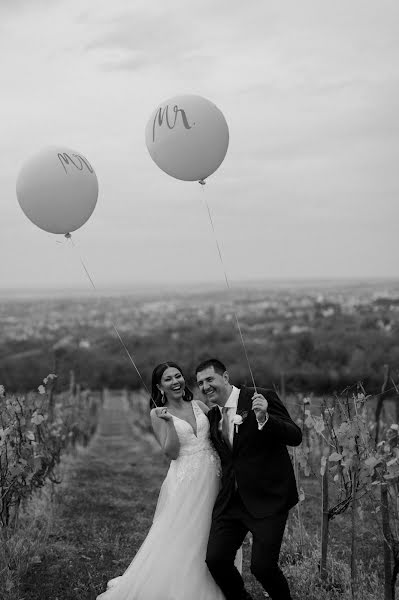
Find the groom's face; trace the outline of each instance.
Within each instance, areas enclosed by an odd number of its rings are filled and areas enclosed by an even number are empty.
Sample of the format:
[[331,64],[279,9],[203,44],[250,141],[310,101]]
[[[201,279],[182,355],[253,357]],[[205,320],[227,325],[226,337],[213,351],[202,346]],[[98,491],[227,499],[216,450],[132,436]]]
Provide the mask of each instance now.
[[224,405],[228,398],[229,382],[227,371],[222,375],[215,371],[214,367],[212,366],[197,373],[197,383],[200,390],[208,402],[222,406]]

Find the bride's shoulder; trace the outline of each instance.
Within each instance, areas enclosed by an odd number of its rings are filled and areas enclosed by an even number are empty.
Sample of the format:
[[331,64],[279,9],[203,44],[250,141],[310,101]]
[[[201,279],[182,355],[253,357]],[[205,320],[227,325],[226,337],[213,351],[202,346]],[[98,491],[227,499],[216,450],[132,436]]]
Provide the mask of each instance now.
[[196,403],[205,415],[207,415],[210,409],[209,408],[206,404],[199,400],[195,400]]

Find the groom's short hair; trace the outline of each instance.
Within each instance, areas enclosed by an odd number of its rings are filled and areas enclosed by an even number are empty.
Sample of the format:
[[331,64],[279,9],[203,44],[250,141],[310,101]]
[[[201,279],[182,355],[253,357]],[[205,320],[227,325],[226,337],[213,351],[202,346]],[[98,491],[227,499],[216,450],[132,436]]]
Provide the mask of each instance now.
[[196,376],[199,372],[203,371],[208,368],[213,367],[215,371],[216,372],[221,375],[223,375],[227,370],[226,366],[219,360],[215,358],[210,358],[200,363],[197,367],[195,371]]

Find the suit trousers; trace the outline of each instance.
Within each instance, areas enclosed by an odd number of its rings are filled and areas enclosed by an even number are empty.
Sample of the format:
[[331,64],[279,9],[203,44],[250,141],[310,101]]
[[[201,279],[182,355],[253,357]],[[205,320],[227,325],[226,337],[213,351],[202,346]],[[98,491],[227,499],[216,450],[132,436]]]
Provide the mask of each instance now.
[[287,581],[278,565],[280,549],[288,515],[288,511],[260,519],[255,518],[246,510],[237,489],[224,511],[213,519],[208,544],[206,562],[213,577],[223,592],[227,600],[240,600],[246,597],[242,578],[234,564],[235,556],[249,530],[252,534],[253,538],[251,564],[251,571],[273,600],[292,600]]

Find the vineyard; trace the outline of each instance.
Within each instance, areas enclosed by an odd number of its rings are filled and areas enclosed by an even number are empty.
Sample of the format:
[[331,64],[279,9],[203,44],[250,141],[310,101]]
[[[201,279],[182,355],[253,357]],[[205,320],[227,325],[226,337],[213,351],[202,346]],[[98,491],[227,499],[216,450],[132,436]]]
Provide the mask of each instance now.
[[43,529],[45,520],[32,514],[32,506],[43,505],[47,511],[52,502],[57,485],[61,482],[63,471],[63,458],[89,443],[96,430],[101,399],[99,395],[82,392],[73,384],[68,392],[56,394],[56,374],[49,374],[36,391],[25,395],[8,395],[0,385],[0,532],[1,538],[0,561],[0,587],[5,598],[13,598],[21,576],[32,558],[36,556],[36,546],[45,542],[46,533]]
[[[397,411],[399,397],[384,407],[384,398],[387,393],[389,369],[380,396],[367,396],[360,384],[338,396],[320,400],[315,408],[308,397],[302,399],[301,415],[296,420],[302,427],[304,435],[302,445],[292,453],[301,499],[296,514],[299,532],[299,552],[303,554],[305,532],[303,515],[308,511],[306,490],[316,495],[318,507],[314,509],[320,526],[318,574],[322,583],[334,587],[329,556],[334,553],[345,558],[350,570],[350,598],[365,598],[368,587],[376,596],[389,600],[395,598],[395,586],[399,568],[398,507],[398,495],[399,457]],[[367,568],[367,579],[362,581],[359,566]],[[335,520],[335,540],[329,535]],[[392,380],[391,385],[397,395],[398,390]]]
[[[399,461],[398,389],[387,367],[381,393],[370,396],[359,383],[339,394],[323,398],[301,395],[282,397],[290,413],[303,430],[303,444],[290,450],[300,493],[300,502],[291,512],[281,554],[281,564],[289,579],[294,598],[325,599],[394,599],[399,565],[399,524],[398,501]],[[57,394],[55,375],[49,374],[35,392],[24,395],[10,395],[1,386],[0,435],[0,519],[2,542],[0,554],[0,585],[4,600],[22,600],[27,578],[39,585],[38,599],[46,585],[41,577],[35,579],[35,573],[46,563],[45,550],[54,525],[45,518],[51,511],[55,519],[63,498],[63,481],[76,471],[75,458],[96,444],[107,454],[106,443],[113,443],[117,431],[130,425],[124,444],[128,447],[136,443],[135,468],[139,469],[140,488],[129,489],[130,504],[135,496],[152,497],[152,503],[144,502],[133,532],[127,525],[115,545],[106,549],[112,564],[107,567],[112,577],[112,565],[130,561],[131,543],[121,541],[123,536],[134,535],[135,543],[144,537],[148,529],[166,464],[151,435],[148,411],[148,398],[144,392],[132,391],[93,393],[86,389],[83,393],[72,380],[69,390]],[[66,592],[59,600],[91,598],[102,589],[104,577],[101,566],[105,552],[91,557],[86,549],[84,555],[91,562],[90,585],[75,596]],[[249,535],[244,546],[244,569],[248,588],[255,598],[261,598],[261,592],[248,567],[251,539]],[[95,441],[99,428],[112,427],[111,437]],[[118,408],[123,422],[113,423],[109,411]],[[97,507],[95,494],[90,509],[94,515]],[[94,459],[89,457],[85,473]],[[105,482],[97,480],[102,490]],[[90,546],[98,546],[94,538]],[[142,482],[148,479],[147,488]]]

